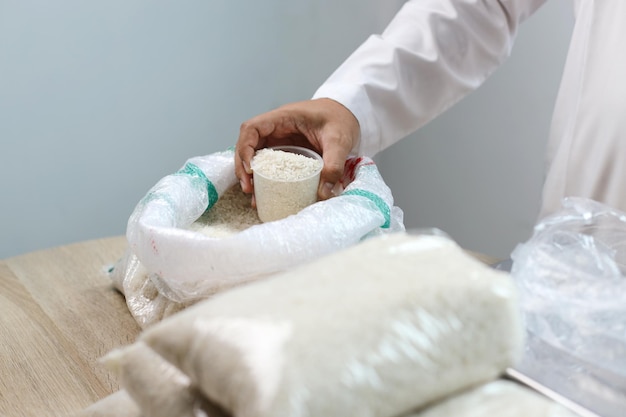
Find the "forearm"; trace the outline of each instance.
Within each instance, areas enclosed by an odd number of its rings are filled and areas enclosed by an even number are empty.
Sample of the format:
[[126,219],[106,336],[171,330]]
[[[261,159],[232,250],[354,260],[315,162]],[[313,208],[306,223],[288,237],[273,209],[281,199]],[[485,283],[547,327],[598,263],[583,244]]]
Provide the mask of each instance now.
[[314,98],[328,97],[342,104],[353,112],[360,124],[361,137],[353,152],[370,156],[398,141],[419,128],[460,100],[464,96],[481,85],[509,54],[519,24],[546,0],[412,0],[407,2],[380,36],[372,36],[347,59],[315,93]]

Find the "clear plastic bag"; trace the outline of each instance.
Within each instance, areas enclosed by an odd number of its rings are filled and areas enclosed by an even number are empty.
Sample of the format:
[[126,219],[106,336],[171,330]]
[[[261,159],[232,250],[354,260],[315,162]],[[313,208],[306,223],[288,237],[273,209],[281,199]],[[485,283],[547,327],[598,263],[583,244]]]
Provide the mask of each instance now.
[[580,417],[571,411],[542,395],[513,382],[505,380],[496,380],[450,396],[441,401],[431,405],[427,408],[417,413],[412,413],[403,417],[534,417]]
[[566,198],[562,210],[538,223],[531,238],[525,243],[518,246],[512,254],[513,264],[512,273],[520,290],[527,330],[534,336],[596,369],[603,369],[626,378],[626,235],[626,214],[594,201],[581,198]]
[[154,417],[226,417],[222,410],[205,400],[195,387],[191,385],[189,378],[143,343],[137,342],[125,348],[113,350],[101,359],[102,363],[116,374],[121,381],[124,391],[141,410],[143,416]]
[[139,407],[125,390],[121,389],[94,403],[74,415],[74,417],[144,417]]
[[191,229],[191,225],[216,203],[221,196],[237,183],[234,168],[234,155],[232,150],[189,159],[181,170],[160,180],[139,203],[130,217],[127,229],[128,251],[112,271],[112,278],[118,288],[126,295],[129,308],[140,325],[145,327],[176,311],[225,289],[279,272],[352,245],[366,238],[380,234],[404,230],[402,211],[393,205],[393,197],[373,161],[363,157],[348,159],[342,180],[343,192],[334,198],[311,205],[296,214],[281,220],[252,226],[234,235],[218,238],[210,237]]

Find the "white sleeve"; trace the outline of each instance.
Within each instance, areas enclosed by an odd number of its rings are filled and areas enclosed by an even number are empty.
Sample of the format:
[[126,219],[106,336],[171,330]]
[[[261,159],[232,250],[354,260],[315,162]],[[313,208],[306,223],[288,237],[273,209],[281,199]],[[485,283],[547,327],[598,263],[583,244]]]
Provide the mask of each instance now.
[[371,156],[398,141],[427,123],[479,86],[508,56],[519,24],[547,0],[410,0],[405,4],[382,34],[371,36],[345,61],[315,93],[313,98],[327,97],[336,100],[352,111],[360,123],[361,137],[353,152],[357,154]]

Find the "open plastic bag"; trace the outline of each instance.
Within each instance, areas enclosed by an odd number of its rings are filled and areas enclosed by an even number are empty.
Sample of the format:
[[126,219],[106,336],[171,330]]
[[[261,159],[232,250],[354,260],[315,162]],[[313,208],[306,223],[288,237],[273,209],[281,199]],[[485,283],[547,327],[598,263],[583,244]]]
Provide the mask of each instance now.
[[344,191],[336,197],[316,203],[282,220],[255,225],[233,235],[220,238],[210,237],[191,229],[192,224],[213,207],[220,197],[238,183],[234,169],[234,155],[232,150],[189,159],[181,170],[160,180],[137,205],[128,222],[127,235],[129,250],[113,269],[112,278],[118,288],[125,294],[129,308],[140,325],[144,327],[185,307],[225,289],[279,272],[352,245],[368,237],[384,233],[404,230],[402,211],[393,205],[393,197],[373,161],[362,157],[349,159],[346,163],[342,184]]
[[512,273],[521,291],[522,304],[528,332],[561,351],[578,358],[581,364],[590,365],[590,369],[603,370],[626,379],[626,214],[595,201],[579,198],[566,198],[563,203],[563,209],[536,225],[532,238],[517,247],[512,254],[513,264]]

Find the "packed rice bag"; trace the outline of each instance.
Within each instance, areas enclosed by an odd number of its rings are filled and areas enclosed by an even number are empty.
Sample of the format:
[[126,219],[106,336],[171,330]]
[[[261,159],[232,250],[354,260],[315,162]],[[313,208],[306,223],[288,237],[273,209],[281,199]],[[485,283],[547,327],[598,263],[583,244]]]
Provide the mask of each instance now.
[[353,415],[364,417],[387,417],[400,415],[464,389],[496,378],[520,356],[523,336],[515,289],[508,274],[491,269],[468,255],[450,239],[440,236],[418,236],[399,233],[372,238],[352,247],[267,279],[236,288],[190,307],[143,332],[140,339],[187,375],[206,397],[237,417],[342,417]]

